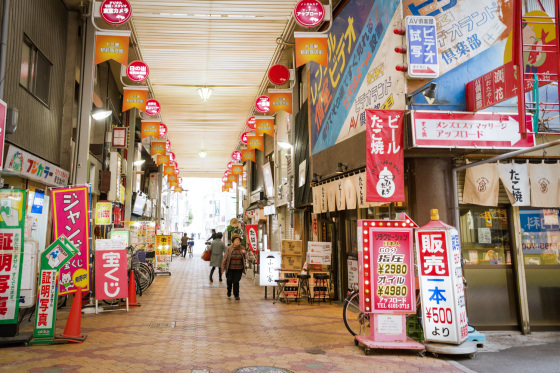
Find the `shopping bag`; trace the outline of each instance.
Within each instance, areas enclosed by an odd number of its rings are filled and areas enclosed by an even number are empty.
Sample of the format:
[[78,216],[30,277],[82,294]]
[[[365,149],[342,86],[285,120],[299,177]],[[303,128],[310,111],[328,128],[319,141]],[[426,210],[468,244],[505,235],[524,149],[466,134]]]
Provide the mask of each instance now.
[[205,261],[210,261],[211,257],[211,251],[205,250],[203,254],[202,259]]

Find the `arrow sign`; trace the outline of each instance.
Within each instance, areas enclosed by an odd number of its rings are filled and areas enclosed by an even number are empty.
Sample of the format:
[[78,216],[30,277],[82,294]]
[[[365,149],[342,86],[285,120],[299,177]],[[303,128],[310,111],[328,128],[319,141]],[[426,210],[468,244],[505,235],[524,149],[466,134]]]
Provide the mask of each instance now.
[[414,74],[423,74],[421,73],[428,74],[433,74],[436,72],[430,68],[431,67],[426,66],[422,68],[419,68],[411,69]]
[[[414,111],[412,115],[413,131],[413,146],[431,148],[457,148],[500,149],[523,148],[535,146],[534,135],[527,135],[524,139],[519,132],[518,116],[510,113],[465,113],[455,112],[449,113],[425,111]],[[527,115],[528,127],[532,122],[531,116]]]

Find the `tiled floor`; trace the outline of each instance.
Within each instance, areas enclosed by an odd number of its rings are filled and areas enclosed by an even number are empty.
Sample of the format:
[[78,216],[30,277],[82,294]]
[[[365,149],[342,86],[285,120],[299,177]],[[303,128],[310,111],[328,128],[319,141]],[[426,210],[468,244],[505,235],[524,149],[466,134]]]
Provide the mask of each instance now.
[[[441,360],[428,357],[421,358],[412,352],[402,351],[384,351],[365,356],[362,349],[354,346],[353,339],[346,330],[341,318],[342,308],[337,305],[288,305],[262,300],[264,289],[253,285],[253,280],[241,279],[241,301],[226,298],[225,281],[223,287],[208,287],[209,265],[200,259],[200,253],[190,259],[174,258],[172,265],[172,277],[160,276],[140,300],[142,306],[126,312],[108,312],[97,315],[89,314],[82,316],[82,332],[87,334],[87,340],[81,344],[5,348],[0,350],[0,371],[13,372],[137,372],[141,371],[186,372],[197,370],[216,372],[230,372],[240,367],[255,366],[274,366],[298,372],[452,372],[458,370]],[[57,325],[62,333],[68,315],[68,311],[59,312]],[[176,322],[175,328],[149,328],[151,322],[160,323]],[[322,355],[308,354],[307,349],[319,349],[327,352]],[[214,285],[220,285],[216,272]]]

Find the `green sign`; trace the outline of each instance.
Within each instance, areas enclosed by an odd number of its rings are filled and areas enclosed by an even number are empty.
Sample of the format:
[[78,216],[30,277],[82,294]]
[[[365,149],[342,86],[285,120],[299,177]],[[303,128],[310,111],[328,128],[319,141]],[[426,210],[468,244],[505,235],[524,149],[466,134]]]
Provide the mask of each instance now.
[[17,189],[0,189],[0,324],[13,324],[17,323],[19,308],[19,303],[21,279],[23,263],[24,243],[24,232],[26,205],[26,194],[25,190]]
[[129,238],[130,234],[129,230],[125,230],[113,229],[110,233],[110,239],[119,239],[124,241],[125,243],[125,247],[129,247]]
[[60,236],[57,240],[50,245],[41,255],[40,262],[40,273],[38,285],[38,295],[36,313],[36,320],[34,332],[34,338],[46,338],[53,339],[55,330],[56,308],[58,292],[59,271],[78,251],[74,245],[64,236]]

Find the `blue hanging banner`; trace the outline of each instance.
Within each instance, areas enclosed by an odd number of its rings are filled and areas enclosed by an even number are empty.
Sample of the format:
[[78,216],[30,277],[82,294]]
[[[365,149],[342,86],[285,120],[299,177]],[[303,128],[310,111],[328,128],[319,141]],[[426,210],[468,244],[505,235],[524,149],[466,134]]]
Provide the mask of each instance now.
[[31,213],[40,214],[42,214],[43,210],[43,205],[45,196],[45,192],[41,190],[35,190],[31,209]]

